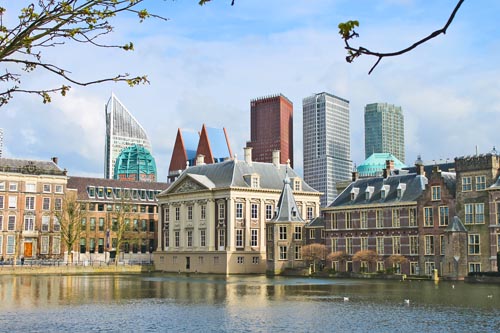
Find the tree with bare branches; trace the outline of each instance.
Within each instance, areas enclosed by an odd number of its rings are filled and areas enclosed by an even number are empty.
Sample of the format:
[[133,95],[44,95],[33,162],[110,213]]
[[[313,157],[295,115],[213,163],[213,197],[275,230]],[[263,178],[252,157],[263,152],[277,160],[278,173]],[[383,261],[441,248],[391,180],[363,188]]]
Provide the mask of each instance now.
[[405,256],[398,254],[394,254],[390,256],[389,257],[387,260],[388,265],[394,267],[394,265],[399,265],[404,264],[408,262],[408,260]]
[[360,36],[354,29],[359,26],[359,22],[356,20],[352,20],[338,24],[339,33],[344,41],[348,54],[345,60],[350,63],[354,61],[358,57],[362,55],[367,55],[376,57],[377,59],[375,63],[370,70],[369,74],[373,73],[372,72],[382,59],[388,57],[398,56],[411,51],[418,46],[442,34],[446,34],[449,27],[454,19],[464,0],[459,0],[453,10],[445,25],[441,28],[431,33],[425,37],[415,42],[411,45],[401,50],[390,52],[382,52],[372,51],[362,46],[356,47],[352,46],[351,43],[352,39]]
[[348,260],[349,259],[349,255],[346,252],[342,251],[337,251],[329,254],[328,253],[327,260],[328,261],[332,263],[337,261],[338,262],[342,263]]
[[302,258],[307,261],[313,263],[313,272],[317,271],[316,270],[316,263],[320,263],[326,259],[327,249],[325,245],[317,243],[313,243],[313,244],[306,245],[302,247]]
[[370,264],[374,264],[378,261],[378,256],[376,252],[372,250],[362,250],[357,252],[353,255],[352,260],[355,261],[367,262],[368,264],[368,271],[369,269]]
[[82,229],[82,220],[86,217],[87,213],[83,205],[78,202],[76,192],[71,191],[65,194],[61,207],[55,207],[53,213],[60,227],[60,233],[61,239],[67,251],[68,263],[72,264],[73,260],[72,251],[79,240],[84,231]]

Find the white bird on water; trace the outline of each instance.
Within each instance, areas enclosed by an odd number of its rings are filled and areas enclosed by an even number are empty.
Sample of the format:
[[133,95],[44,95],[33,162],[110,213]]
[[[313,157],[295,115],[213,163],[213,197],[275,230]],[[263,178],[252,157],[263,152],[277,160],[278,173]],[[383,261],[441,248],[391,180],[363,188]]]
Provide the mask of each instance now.
[[404,302],[405,305],[409,305],[410,304],[410,300],[409,299],[405,299]]
[[486,297],[491,298],[493,297],[493,295],[489,295]]
[[347,297],[343,297],[343,301],[345,302],[349,301],[349,298]]

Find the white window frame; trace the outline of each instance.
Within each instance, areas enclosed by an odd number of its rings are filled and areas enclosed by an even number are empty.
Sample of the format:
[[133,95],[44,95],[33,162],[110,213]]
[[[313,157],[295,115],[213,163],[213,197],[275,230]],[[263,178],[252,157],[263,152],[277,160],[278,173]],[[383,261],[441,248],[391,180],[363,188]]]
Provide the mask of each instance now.
[[25,196],[25,209],[28,210],[35,210],[35,197],[33,196]]
[[259,230],[257,229],[251,229],[251,247],[258,247],[258,238]]
[[51,193],[51,184],[43,184],[43,193]]
[[13,192],[18,191],[18,183],[16,182],[9,182],[9,191]]
[[10,195],[8,197],[8,209],[17,209],[17,198],[19,197]]
[[243,203],[241,202],[236,202],[235,205],[235,210],[236,219],[243,219]]
[[34,231],[35,229],[35,216],[33,215],[28,215],[24,217],[24,221],[23,230],[26,231]]
[[449,222],[449,207],[447,206],[439,206],[439,226],[448,226]]
[[60,194],[64,193],[64,186],[59,184],[56,184],[55,187],[54,193]]
[[51,203],[50,197],[43,197],[42,200],[42,210],[46,211],[50,211],[50,207],[51,207],[50,203]]
[[7,235],[6,253],[7,255],[11,255],[15,254],[16,241],[15,236],[16,235]]
[[259,205],[256,203],[251,203],[251,218],[254,219],[258,219],[258,211]]
[[431,186],[431,194],[432,192],[431,199],[433,201],[440,201],[441,199],[441,186],[437,185],[439,186]]

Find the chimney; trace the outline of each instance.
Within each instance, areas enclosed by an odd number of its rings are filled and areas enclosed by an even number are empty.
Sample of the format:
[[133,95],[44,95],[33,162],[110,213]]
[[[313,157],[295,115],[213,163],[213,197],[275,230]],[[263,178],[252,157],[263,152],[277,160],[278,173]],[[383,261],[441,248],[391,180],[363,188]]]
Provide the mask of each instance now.
[[357,181],[359,177],[359,173],[355,170],[353,170],[352,175],[352,182],[353,182]]
[[386,160],[386,167],[383,171],[383,178],[387,178],[391,174],[391,170],[395,169],[394,168],[394,161],[390,160]]
[[441,171],[438,165],[434,165],[433,168],[432,173],[436,173],[436,174],[441,172]]
[[272,153],[272,162],[274,166],[279,167],[280,165],[280,150],[274,150]]
[[52,157],[51,159],[53,163],[57,165],[58,163],[58,157]]
[[421,156],[419,155],[415,163],[416,170],[416,174],[418,175],[425,176],[424,165],[422,161]]
[[244,160],[247,164],[251,165],[252,163],[252,147],[244,147]]
[[202,154],[198,154],[196,158],[196,165],[203,165],[205,164],[204,159],[205,156]]

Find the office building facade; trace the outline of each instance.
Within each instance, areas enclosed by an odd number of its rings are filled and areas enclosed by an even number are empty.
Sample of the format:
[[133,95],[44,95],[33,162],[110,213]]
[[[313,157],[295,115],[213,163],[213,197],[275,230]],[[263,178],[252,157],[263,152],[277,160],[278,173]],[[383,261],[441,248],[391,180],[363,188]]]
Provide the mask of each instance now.
[[105,107],[106,123],[105,156],[104,176],[108,179],[113,179],[116,160],[124,148],[126,148],[135,144],[142,146],[152,153],[150,142],[144,129],[134,117],[118,99],[113,93]]
[[325,207],[332,203],[337,193],[336,188],[336,183],[350,179],[352,167],[350,152],[350,130],[349,101],[328,93],[322,92],[303,99],[303,147],[304,181],[315,189],[323,193],[320,206]]
[[405,163],[404,130],[404,119],[403,112],[401,107],[386,103],[374,103],[365,105],[364,121],[365,119],[365,159],[375,153],[390,153],[403,163]]
[[293,103],[283,95],[279,94],[255,99],[251,100],[251,139],[247,143],[247,147],[252,147],[252,157],[253,161],[269,163],[272,161],[273,150],[280,150],[280,163],[285,164],[289,160],[293,168]]

